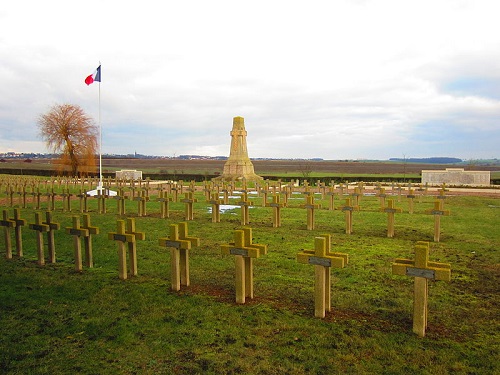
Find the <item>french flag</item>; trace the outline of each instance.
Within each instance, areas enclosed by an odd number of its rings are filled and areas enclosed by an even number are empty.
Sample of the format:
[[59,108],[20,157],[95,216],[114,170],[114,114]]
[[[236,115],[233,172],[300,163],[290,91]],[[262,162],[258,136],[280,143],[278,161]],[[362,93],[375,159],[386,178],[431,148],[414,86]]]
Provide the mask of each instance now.
[[95,71],[95,72],[87,77],[86,76],[85,82],[88,86],[89,85],[96,81],[99,82],[101,82],[101,65],[99,65],[99,66]]

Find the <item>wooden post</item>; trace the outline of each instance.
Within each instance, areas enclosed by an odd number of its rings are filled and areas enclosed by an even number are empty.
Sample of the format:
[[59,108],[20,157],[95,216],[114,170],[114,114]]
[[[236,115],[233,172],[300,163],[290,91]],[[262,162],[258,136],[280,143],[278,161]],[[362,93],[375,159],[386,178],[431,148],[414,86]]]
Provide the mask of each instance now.
[[392,266],[392,274],[398,275],[415,276],[414,295],[413,328],[413,332],[421,337],[425,337],[425,331],[427,327],[428,307],[428,280],[438,280],[451,281],[451,264],[434,262],[429,261],[429,242],[417,242],[415,249],[415,260],[403,259],[396,259]]
[[344,268],[348,261],[348,254],[335,252],[331,252],[331,235],[323,235],[319,237],[315,237],[315,250],[305,250],[297,254],[297,261],[300,263],[313,264],[315,269],[315,317],[325,318],[326,311],[331,311],[331,280],[330,271],[331,267],[338,268]]
[[37,254],[38,258],[38,264],[42,266],[45,265],[43,234],[45,232],[49,232],[50,228],[49,225],[42,223],[41,213],[35,212],[35,223],[29,224],[29,228],[36,231]]
[[222,254],[231,255],[235,255],[235,265],[236,275],[235,279],[236,299],[236,303],[244,304],[246,300],[246,297],[253,298],[254,294],[253,285],[253,259],[267,253],[267,245],[252,244],[252,228],[243,228],[243,230],[234,230],[234,241],[233,243],[221,245]]
[[181,285],[190,286],[189,267],[189,251],[192,246],[199,246],[200,242],[199,238],[192,237],[188,236],[187,222],[170,225],[170,236],[167,238],[159,238],[159,245],[165,247],[171,247],[171,288],[175,291],[180,291]]

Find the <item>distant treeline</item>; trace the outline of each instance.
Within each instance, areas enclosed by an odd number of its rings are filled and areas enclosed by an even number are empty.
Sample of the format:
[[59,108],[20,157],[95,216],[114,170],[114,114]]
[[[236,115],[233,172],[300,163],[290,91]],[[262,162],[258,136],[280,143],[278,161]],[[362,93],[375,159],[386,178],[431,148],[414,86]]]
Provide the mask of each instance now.
[[428,158],[390,158],[389,161],[404,162],[418,163],[433,164],[451,164],[462,163],[463,161],[462,159],[449,157],[432,157]]

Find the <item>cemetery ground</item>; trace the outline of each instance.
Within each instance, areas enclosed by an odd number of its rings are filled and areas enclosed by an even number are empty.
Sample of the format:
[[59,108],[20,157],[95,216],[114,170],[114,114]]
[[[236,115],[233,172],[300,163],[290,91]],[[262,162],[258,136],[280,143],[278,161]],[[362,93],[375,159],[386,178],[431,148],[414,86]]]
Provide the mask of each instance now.
[[[88,201],[92,224],[101,232],[93,237],[94,267],[75,272],[73,238],[63,228],[72,226],[72,216],[80,215],[77,199],[72,202],[72,212],[63,212],[63,202],[57,199],[52,218],[62,226],[55,234],[56,264],[38,265],[34,231],[25,226],[22,230],[24,257],[17,257],[13,240],[13,260],[5,259],[4,233],[0,234],[0,372],[8,374],[194,374],[326,374],[494,374],[500,372],[499,296],[500,274],[500,200],[496,197],[449,195],[443,206],[452,213],[441,217],[441,242],[433,242],[434,218],[425,212],[434,206],[436,191],[415,199],[413,215],[408,213],[408,199],[404,196],[389,196],[403,212],[395,214],[395,237],[387,238],[387,213],[381,212],[378,198],[372,195],[362,196],[359,211],[353,212],[353,234],[345,234],[344,212],[328,209],[329,200],[315,193],[315,202],[323,207],[315,210],[315,229],[307,230],[304,194],[293,194],[281,214],[282,227],[272,228],[272,208],[262,207],[262,196],[248,195],[254,204],[249,213],[254,243],[267,244],[269,252],[254,261],[255,297],[242,304],[235,304],[235,256],[221,254],[221,245],[233,242],[233,231],[241,228],[239,207],[223,212],[219,223],[213,223],[203,191],[196,191],[194,207],[194,220],[188,221],[189,235],[200,238],[201,246],[190,249],[190,285],[175,293],[170,287],[170,254],[168,249],[159,246],[158,239],[169,235],[169,225],[185,221],[185,203],[170,202],[170,217],[161,220],[159,203],[152,198],[147,204],[147,216],[137,217],[137,201],[126,201],[126,217],[118,216],[116,202],[109,199],[106,213],[98,214],[97,198]],[[423,339],[412,333],[413,277],[392,275],[391,265],[397,257],[413,259],[416,241],[430,241],[430,260],[451,264],[451,282],[430,281],[428,328]],[[332,250],[349,254],[349,262],[343,269],[332,269],[332,310],[322,319],[314,317],[314,271],[312,265],[297,263],[297,253],[305,249],[314,249],[314,238],[325,233],[332,235]],[[119,280],[117,245],[107,234],[116,231],[116,221],[135,216],[136,230],[145,232],[146,240],[137,242],[138,275],[124,280]],[[20,208],[21,217],[33,224],[35,212],[28,201],[28,208]],[[2,188],[0,202],[11,218],[13,210]],[[347,197],[335,196],[335,206],[339,207]],[[45,212],[48,205],[43,199],[40,212]],[[21,207],[15,197],[14,207]]]

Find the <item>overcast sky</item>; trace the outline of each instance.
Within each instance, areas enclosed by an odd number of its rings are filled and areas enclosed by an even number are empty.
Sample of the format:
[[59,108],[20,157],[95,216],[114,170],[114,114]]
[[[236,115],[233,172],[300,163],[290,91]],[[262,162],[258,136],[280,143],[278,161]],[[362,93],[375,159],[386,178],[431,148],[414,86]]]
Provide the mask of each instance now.
[[[0,152],[49,152],[37,133],[36,119],[56,104],[77,104],[98,123],[99,90],[104,153],[163,155],[197,154],[214,156],[228,155],[233,116],[245,117],[249,157],[348,159],[377,159],[446,156],[468,159],[500,158],[500,0],[382,0],[308,1],[282,0],[104,1],[17,0],[4,2],[0,8]],[[102,66],[102,82],[86,85],[83,80],[96,69],[100,62]]]

